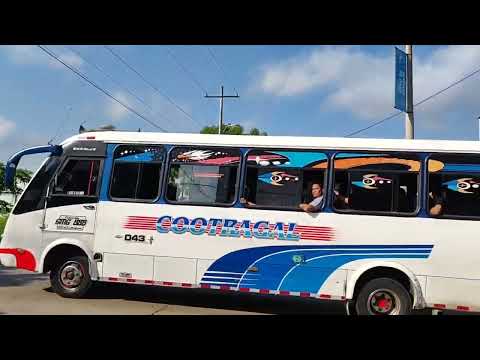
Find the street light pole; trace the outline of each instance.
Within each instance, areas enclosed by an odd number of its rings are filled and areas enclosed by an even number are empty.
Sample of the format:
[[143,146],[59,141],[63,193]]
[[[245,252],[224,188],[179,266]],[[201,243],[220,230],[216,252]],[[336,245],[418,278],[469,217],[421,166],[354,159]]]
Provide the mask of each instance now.
[[414,139],[414,124],[413,101],[413,75],[412,70],[413,66],[413,52],[412,45],[406,45],[407,63],[407,98],[405,124],[405,135],[406,139]]

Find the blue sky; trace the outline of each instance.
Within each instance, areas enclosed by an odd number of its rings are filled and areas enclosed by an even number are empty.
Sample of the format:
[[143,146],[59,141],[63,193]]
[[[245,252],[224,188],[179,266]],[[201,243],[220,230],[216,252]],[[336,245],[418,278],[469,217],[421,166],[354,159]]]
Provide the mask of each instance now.
[[[193,117],[194,122],[145,83],[102,46],[56,46],[47,47],[63,59],[130,106],[170,132],[198,132],[202,126],[218,123],[219,101],[204,98],[204,88],[211,94],[218,94],[220,85],[224,84],[227,95],[237,90],[241,98],[225,101],[224,122],[241,123],[245,128],[258,127],[271,135],[316,136],[342,136],[383,118],[393,112],[394,68],[394,45],[378,46],[209,46],[226,74],[214,62],[206,46],[111,46],[114,50],[166,95]],[[51,58],[36,46],[0,46],[0,159],[4,161],[14,152],[25,147],[44,144],[57,133],[56,142],[76,133],[81,122],[87,129],[111,123],[123,130],[156,131],[153,127],[120,106]],[[467,80],[415,110],[416,138],[477,140],[478,136],[477,118],[480,114],[477,95],[480,89],[480,74]],[[420,100],[475,70],[480,62],[480,46],[414,46],[414,102]],[[404,137],[404,115],[358,135],[362,137],[399,138]],[[74,49],[90,62],[102,68],[122,86],[122,88],[69,49]],[[169,48],[176,58],[201,85],[196,84],[172,58]],[[21,166],[36,167],[40,161],[39,157],[22,162]],[[147,107],[128,93],[126,88],[145,101]]]

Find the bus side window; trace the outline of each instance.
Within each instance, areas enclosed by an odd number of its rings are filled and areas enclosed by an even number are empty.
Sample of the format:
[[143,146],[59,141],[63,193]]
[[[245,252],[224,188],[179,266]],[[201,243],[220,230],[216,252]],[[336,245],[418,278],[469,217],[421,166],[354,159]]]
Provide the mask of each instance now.
[[[265,208],[272,208],[300,210],[300,204],[310,204],[313,200],[312,189],[313,183],[321,186],[323,192],[320,196],[322,203],[326,188],[326,172],[328,160],[326,154],[319,151],[315,152],[284,150],[250,150],[247,155],[247,161],[246,176],[241,201],[246,207]],[[321,207],[316,205],[318,212]]]
[[430,215],[434,217],[439,217],[446,216],[476,218],[480,217],[480,157],[473,155],[434,155],[428,160],[429,179],[428,198],[427,209]]
[[403,154],[342,153],[335,155],[334,164],[335,169],[334,176],[334,199],[333,203],[336,210],[353,212],[392,213],[400,213],[411,214],[416,211],[418,202],[418,193],[419,171],[422,162],[412,154]]
[[115,149],[114,156],[114,160],[110,190],[110,195],[113,200],[142,201],[153,201],[158,198],[160,190],[160,177],[165,155],[164,147],[160,146],[128,145],[120,145]]
[[70,159],[55,178],[54,182],[54,186],[51,193],[55,195],[80,196],[95,196],[97,192],[98,177],[99,175],[100,160],[86,159]]
[[171,202],[182,204],[215,205],[213,204],[233,205],[236,193],[236,187],[240,164],[241,154],[238,149],[233,149],[194,147],[182,147],[175,147],[171,152],[169,163],[169,170],[167,187],[166,192],[166,199]]

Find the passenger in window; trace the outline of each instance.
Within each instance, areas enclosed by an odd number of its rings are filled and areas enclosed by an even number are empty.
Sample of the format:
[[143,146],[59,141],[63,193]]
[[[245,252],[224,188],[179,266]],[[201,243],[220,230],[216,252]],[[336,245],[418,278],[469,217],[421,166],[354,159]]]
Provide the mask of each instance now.
[[318,183],[313,183],[311,189],[311,193],[313,197],[313,200],[309,203],[303,203],[298,206],[304,211],[307,212],[318,212],[320,209],[322,204],[323,198],[323,192],[322,185]]
[[341,194],[345,192],[343,189],[346,185],[342,183],[337,183],[335,186],[334,192],[335,196],[334,200],[334,204],[333,204],[336,209],[340,209],[343,210],[348,209],[349,205],[349,200],[348,196],[344,195]]
[[241,197],[240,199],[240,203],[246,206],[256,206],[256,204],[248,199],[251,198],[250,195],[250,188],[247,186],[246,185],[244,192],[244,197]]
[[444,198],[443,194],[439,194],[434,192],[430,192],[429,195],[429,205],[430,211],[429,211],[431,216],[438,216],[442,215],[444,204]]

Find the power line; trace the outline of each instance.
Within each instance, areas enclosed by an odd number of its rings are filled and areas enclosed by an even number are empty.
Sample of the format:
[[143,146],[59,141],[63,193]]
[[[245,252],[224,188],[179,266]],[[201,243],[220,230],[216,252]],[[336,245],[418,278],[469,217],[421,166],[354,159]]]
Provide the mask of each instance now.
[[[445,88],[442,89],[427,97],[414,105],[415,108],[421,105],[444,92],[457,85],[467,79],[475,75],[480,72],[480,68],[475,70],[459,80],[456,81]],[[403,112],[397,112],[381,120],[374,123],[369,126],[348,134],[344,137],[349,137],[369,129],[384,122],[393,118],[401,114]]]
[[206,89],[193,75],[178,59],[173,52],[169,47],[166,47],[167,51],[174,61],[187,75],[200,89],[201,90],[206,93],[208,92]]
[[136,99],[149,109],[154,116],[159,116],[170,122],[172,121],[166,117],[162,114],[158,113],[155,113],[154,109],[142,98],[137,95],[132,91],[118,81],[109,74],[102,68],[98,65],[90,61],[83,56],[77,51],[69,46],[63,46],[78,56],[84,61],[102,73],[118,86],[127,92]]
[[149,119],[121,101],[109,93],[109,92],[98,85],[72,66],[66,63],[53,53],[41,45],[37,45],[40,49],[59,62],[69,69],[83,79],[110,98],[128,110],[149,123],[156,128],[160,129],[161,131],[168,132],[168,131],[164,129]]
[[[208,46],[205,46],[208,51],[208,52],[213,60],[213,61],[223,74],[225,79],[230,80],[230,79],[227,74],[223,67],[218,60],[212,49]],[[233,87],[234,91],[238,94],[238,93],[235,87]]]
[[153,84],[143,75],[132,66],[124,59],[110,47],[104,44],[104,48],[106,49],[123,64],[136,74],[148,85],[163,97],[185,115],[190,119],[196,123],[201,126],[193,117],[180,106],[173,101],[170,97],[161,91]]
[[65,123],[68,123],[70,119],[70,116],[69,116],[72,109],[72,107],[70,104],[67,108],[66,119],[65,121],[62,121],[61,117],[58,125],[57,128],[57,129],[54,135],[48,142],[48,144],[51,144],[57,137],[60,133],[60,130],[64,131],[63,130]]
[[355,135],[359,133],[367,130],[386,121],[391,119],[403,113],[400,111],[399,111],[381,120],[374,123],[369,126],[345,135],[345,137],[349,137]]

